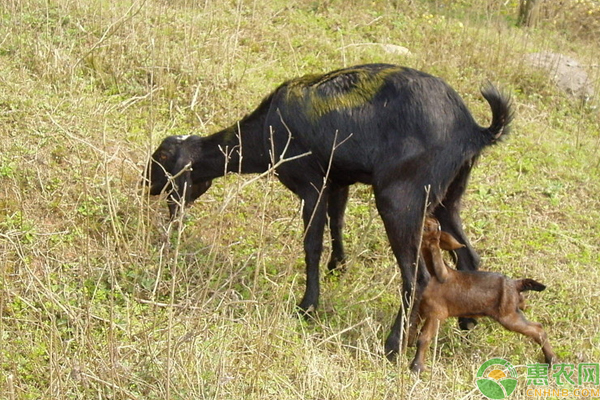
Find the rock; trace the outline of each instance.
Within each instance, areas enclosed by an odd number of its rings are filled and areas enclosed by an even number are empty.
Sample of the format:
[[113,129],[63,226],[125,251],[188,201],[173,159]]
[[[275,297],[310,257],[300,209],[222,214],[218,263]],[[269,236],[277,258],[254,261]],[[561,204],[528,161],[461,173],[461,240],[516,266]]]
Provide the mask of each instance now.
[[573,96],[583,100],[588,100],[594,96],[593,82],[589,78],[586,72],[577,60],[561,54],[548,52],[541,52],[527,55],[526,60],[532,67],[545,69],[558,88]]
[[385,52],[398,55],[404,55],[409,56],[412,54],[409,49],[406,48],[402,46],[391,44],[380,44],[380,45]]

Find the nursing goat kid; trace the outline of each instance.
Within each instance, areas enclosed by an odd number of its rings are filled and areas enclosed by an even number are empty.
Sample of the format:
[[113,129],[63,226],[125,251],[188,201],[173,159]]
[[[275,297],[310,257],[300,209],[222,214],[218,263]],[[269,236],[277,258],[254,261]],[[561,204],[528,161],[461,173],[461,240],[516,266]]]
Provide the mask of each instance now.
[[[541,346],[546,363],[551,364],[556,360],[556,356],[541,324],[528,321],[520,310],[525,310],[525,302],[522,291],[541,291],[545,289],[544,285],[532,279],[511,279],[501,274],[487,271],[458,271],[448,267],[442,257],[442,250],[453,250],[463,247],[451,235],[442,231],[438,222],[433,218],[426,218],[424,226],[421,253],[431,277],[423,292],[418,311],[419,319],[423,320],[423,326],[418,337],[416,354],[410,369],[418,373],[426,370],[424,362],[428,348],[440,324],[449,317],[478,317],[485,316],[493,318],[507,329],[528,336]],[[410,341],[414,339],[417,327],[415,323],[410,329]]]
[[[416,305],[426,279],[425,267],[415,268],[419,248],[421,221],[424,212],[430,212],[440,221],[443,228],[467,246],[456,251],[458,269],[476,270],[480,260],[465,236],[459,214],[460,202],[472,168],[482,150],[508,134],[512,114],[509,100],[489,84],[481,92],[491,107],[492,119],[490,127],[481,127],[476,123],[458,94],[441,79],[410,68],[385,64],[369,64],[338,70],[322,75],[310,75],[290,80],[282,84],[263,100],[256,110],[231,126],[209,136],[174,136],[166,138],[152,156],[144,175],[152,195],[167,192],[170,212],[173,218],[183,204],[190,204],[209,188],[212,180],[229,172],[246,173],[263,173],[274,166],[277,178],[303,201],[304,243],[307,283],[299,308],[306,313],[316,309],[319,298],[319,264],[322,251],[324,227],[328,218],[332,241],[332,254],[328,266],[332,270],[345,260],[341,236],[349,185],[359,182],[372,185],[379,214],[383,220],[388,238],[401,271],[403,302],[385,344],[386,355],[392,360],[399,350],[404,309],[408,309],[416,273]],[[463,320],[464,326],[475,320]]]

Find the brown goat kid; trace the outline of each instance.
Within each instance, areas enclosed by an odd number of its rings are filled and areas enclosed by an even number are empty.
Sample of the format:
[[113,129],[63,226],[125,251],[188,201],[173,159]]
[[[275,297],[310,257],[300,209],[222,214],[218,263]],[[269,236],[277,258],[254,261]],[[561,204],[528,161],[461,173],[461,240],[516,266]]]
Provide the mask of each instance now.
[[[451,235],[441,230],[439,222],[433,218],[426,218],[421,247],[421,253],[431,277],[423,293],[419,309],[419,315],[424,324],[418,337],[416,355],[411,364],[411,370],[418,372],[426,370],[424,363],[426,352],[435,334],[439,323],[450,317],[480,317],[485,316],[493,318],[509,330],[529,336],[542,347],[546,363],[551,364],[556,358],[541,324],[528,321],[521,312],[525,306],[521,292],[529,290],[540,291],[545,289],[544,285],[531,279],[514,280],[498,273],[482,271],[458,271],[447,266],[443,261],[441,250],[452,250],[462,247]],[[413,337],[416,332],[416,327],[410,332]]]

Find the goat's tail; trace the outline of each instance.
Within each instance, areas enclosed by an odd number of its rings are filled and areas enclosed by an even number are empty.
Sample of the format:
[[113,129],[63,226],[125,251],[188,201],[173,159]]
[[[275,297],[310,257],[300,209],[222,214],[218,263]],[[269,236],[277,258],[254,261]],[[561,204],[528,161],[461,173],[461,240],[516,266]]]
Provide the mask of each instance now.
[[485,130],[489,135],[490,144],[495,143],[510,133],[510,124],[514,116],[512,101],[509,95],[501,93],[490,82],[481,89],[482,96],[488,101],[492,111],[492,121],[490,127],[486,128]]
[[520,292],[532,290],[535,291],[543,291],[546,287],[546,286],[532,279],[521,279],[516,281],[516,287],[519,293]]

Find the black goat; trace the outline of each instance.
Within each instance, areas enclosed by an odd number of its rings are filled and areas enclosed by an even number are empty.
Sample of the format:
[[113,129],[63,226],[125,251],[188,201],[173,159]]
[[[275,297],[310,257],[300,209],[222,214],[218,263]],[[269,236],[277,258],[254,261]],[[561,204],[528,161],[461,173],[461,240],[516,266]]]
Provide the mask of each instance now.
[[[305,294],[298,307],[306,313],[316,309],[319,298],[319,270],[324,228],[328,215],[333,247],[328,269],[333,269],[345,259],[341,233],[349,185],[359,182],[372,185],[378,208],[403,278],[403,303],[385,343],[386,354],[392,359],[399,350],[403,311],[408,308],[414,280],[422,217],[425,211],[430,212],[440,221],[442,228],[467,246],[457,250],[457,267],[464,270],[476,270],[480,260],[465,236],[459,214],[460,201],[473,165],[483,148],[496,142],[507,133],[512,116],[509,100],[490,85],[481,92],[492,108],[492,122],[489,128],[479,127],[457,93],[440,79],[413,69],[388,64],[373,64],[352,67],[320,75],[310,75],[285,82],[263,100],[256,110],[228,128],[206,137],[167,137],[153,155],[146,170],[146,179],[154,195],[167,190],[171,217],[181,204],[189,204],[208,189],[212,180],[229,172],[261,173],[274,166],[279,180],[303,200],[304,244],[307,280]],[[427,278],[426,268],[422,265],[417,270],[416,305]],[[426,186],[431,186],[426,211]],[[175,176],[172,184],[167,175]]]

